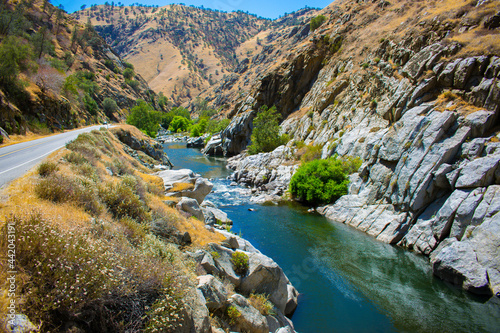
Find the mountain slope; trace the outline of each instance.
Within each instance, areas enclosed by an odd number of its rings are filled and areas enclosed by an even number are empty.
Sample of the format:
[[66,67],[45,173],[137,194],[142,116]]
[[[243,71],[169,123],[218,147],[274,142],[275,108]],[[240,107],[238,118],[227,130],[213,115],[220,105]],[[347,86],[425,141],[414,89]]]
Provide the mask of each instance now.
[[83,24],[89,20],[110,45],[114,47],[120,55],[132,63],[156,92],[162,92],[178,104],[193,98],[200,92],[219,80],[225,72],[232,71],[238,64],[236,49],[239,45],[269,25],[271,21],[241,12],[228,13],[178,5],[171,5],[160,7],[133,6],[129,7],[102,5],[89,8],[74,14]]
[[9,134],[24,134],[28,131],[45,133],[58,129],[70,128],[101,122],[106,119],[123,120],[127,113],[127,109],[135,105],[135,99],[144,99],[156,103],[155,96],[141,76],[130,70],[127,79],[123,74],[127,65],[114,52],[95,32],[90,25],[82,26],[63,11],[46,2],[20,2],[9,1],[2,3],[0,10],[1,21],[0,50],[2,54],[1,68],[0,112],[0,126]]

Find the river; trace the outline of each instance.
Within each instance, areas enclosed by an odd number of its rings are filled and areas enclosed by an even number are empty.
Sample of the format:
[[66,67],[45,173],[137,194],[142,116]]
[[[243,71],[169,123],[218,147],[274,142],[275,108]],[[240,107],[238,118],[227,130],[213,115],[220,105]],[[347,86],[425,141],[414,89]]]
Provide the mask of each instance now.
[[405,250],[377,241],[372,237],[343,224],[330,221],[319,215],[307,213],[305,208],[293,203],[278,205],[260,205],[250,202],[250,190],[237,186],[232,186],[226,178],[230,173],[225,166],[225,160],[203,156],[198,149],[188,149],[184,143],[165,144],[165,149],[176,169],[188,168],[211,180],[215,184],[213,192],[206,198],[218,205],[234,222],[232,231],[243,236],[265,254],[273,258],[283,269],[290,280],[300,293],[298,307],[292,319],[298,332],[489,332],[500,332],[500,304],[496,298],[489,300],[469,294],[434,277],[427,259]]

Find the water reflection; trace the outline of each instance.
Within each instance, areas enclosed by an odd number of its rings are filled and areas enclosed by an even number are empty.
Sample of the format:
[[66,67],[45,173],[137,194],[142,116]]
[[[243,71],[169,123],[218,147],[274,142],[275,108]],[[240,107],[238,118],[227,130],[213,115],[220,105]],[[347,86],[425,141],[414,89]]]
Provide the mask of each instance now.
[[500,308],[495,299],[485,303],[484,299],[475,297],[443,282],[433,276],[427,259],[396,247],[379,242],[366,234],[342,224],[329,221],[318,215],[308,214],[304,208],[293,204],[261,206],[250,202],[250,190],[231,185],[225,178],[230,173],[225,167],[225,161],[204,157],[196,149],[184,149],[185,145],[169,145],[167,152],[177,168],[189,168],[209,178],[214,178],[214,191],[206,198],[217,203],[234,221],[234,231],[241,234],[266,254],[271,256],[284,270],[291,281],[301,293],[299,306],[293,318],[297,331],[304,332],[498,332],[500,325]]

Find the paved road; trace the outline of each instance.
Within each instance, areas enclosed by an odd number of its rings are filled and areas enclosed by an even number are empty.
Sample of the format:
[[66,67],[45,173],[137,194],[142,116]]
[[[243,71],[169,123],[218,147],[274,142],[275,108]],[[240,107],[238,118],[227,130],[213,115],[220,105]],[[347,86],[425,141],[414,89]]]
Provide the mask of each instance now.
[[13,180],[21,176],[37,164],[45,157],[51,153],[65,146],[66,143],[76,138],[79,134],[103,127],[102,125],[98,125],[90,127],[76,130],[44,138],[0,148],[0,188],[2,188]]

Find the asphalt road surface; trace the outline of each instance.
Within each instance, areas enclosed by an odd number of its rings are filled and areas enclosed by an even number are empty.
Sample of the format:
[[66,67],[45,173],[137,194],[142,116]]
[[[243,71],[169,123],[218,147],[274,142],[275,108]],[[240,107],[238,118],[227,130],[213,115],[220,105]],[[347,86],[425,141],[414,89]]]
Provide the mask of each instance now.
[[91,131],[102,127],[105,125],[99,125],[81,129],[75,130],[60,134],[27,142],[12,145],[0,148],[0,188],[4,187],[13,180],[21,176],[41,161],[45,157],[55,151],[65,146],[69,142],[75,139],[79,134]]

